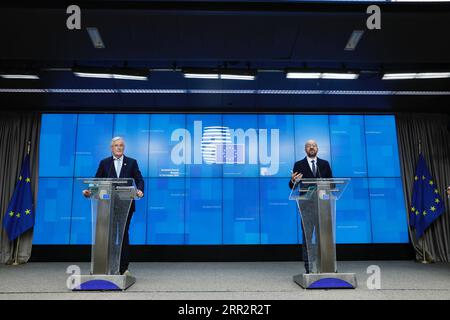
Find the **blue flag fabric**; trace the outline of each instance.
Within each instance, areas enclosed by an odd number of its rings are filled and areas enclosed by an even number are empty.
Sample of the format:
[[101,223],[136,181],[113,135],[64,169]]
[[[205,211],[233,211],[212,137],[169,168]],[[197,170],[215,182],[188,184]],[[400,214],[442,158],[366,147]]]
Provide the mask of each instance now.
[[439,192],[431,175],[427,167],[426,162],[422,154],[420,154],[414,179],[411,207],[409,216],[410,218],[410,226],[414,228],[416,232],[417,239],[423,236],[425,231],[445,210],[443,201],[439,195]]
[[8,208],[3,220],[3,226],[7,233],[10,240],[11,241],[15,239],[23,233],[34,226],[35,222],[35,215],[31,187],[31,179],[29,165],[29,155],[27,154],[23,162],[18,183],[16,185],[12,198],[9,203]]

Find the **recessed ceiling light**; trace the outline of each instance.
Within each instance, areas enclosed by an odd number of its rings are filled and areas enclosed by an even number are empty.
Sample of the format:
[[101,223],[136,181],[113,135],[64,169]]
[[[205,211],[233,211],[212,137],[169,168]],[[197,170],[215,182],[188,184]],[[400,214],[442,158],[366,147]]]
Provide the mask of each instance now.
[[212,74],[204,73],[184,73],[184,77],[186,78],[201,79],[219,79],[219,74],[215,74],[211,73]]
[[319,79],[321,75],[321,73],[315,72],[288,72],[286,76],[289,79]]
[[135,75],[117,74],[112,74],[112,78],[116,79],[125,80],[139,80],[143,81],[148,80],[148,77],[146,76]]
[[108,79],[131,80],[139,80],[143,81],[148,80],[149,71],[146,69],[120,68],[105,68],[83,67],[76,67],[72,69],[75,76],[81,77],[92,78]]
[[435,79],[450,78],[450,72],[425,72],[419,73],[415,72],[417,73],[385,73],[382,78],[382,80],[396,80],[415,79]]
[[74,72],[74,75],[80,77],[93,78],[97,78],[112,79],[112,74],[106,73],[98,73],[80,72]]
[[183,69],[183,73],[185,78],[203,79],[212,79],[235,80],[255,80],[256,75],[256,71],[246,70],[221,69],[207,69],[203,68],[199,69],[193,68]]
[[254,80],[255,78],[255,76],[253,75],[248,75],[230,74],[221,74],[220,77],[221,79],[236,80]]
[[35,80],[40,79],[38,75],[32,74],[1,74],[0,76],[5,79],[18,79]]
[[105,48],[105,46],[99,32],[97,28],[93,27],[87,27],[86,29],[88,33],[92,43],[95,48]]
[[322,79],[334,79],[349,80],[353,80],[358,78],[359,76],[358,74],[354,73],[322,73]]
[[343,73],[329,72],[287,72],[286,77],[289,79],[327,79],[348,80],[353,80],[358,78],[360,74],[354,73],[347,73],[341,72]]
[[355,49],[359,42],[364,32],[363,30],[354,30],[351,35],[346,45],[345,50],[350,51],[356,50]]

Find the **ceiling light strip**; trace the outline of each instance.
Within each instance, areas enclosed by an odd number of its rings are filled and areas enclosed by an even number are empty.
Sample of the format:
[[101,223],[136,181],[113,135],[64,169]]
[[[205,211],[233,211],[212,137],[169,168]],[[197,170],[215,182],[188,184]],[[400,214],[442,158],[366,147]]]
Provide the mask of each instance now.
[[210,89],[90,89],[58,88],[38,89],[0,88],[0,93],[53,93],[76,94],[115,94],[119,93],[128,94],[250,94],[273,95],[382,95],[386,96],[395,95],[406,95],[415,96],[419,95],[426,96],[443,96],[450,95],[450,91],[397,91],[375,90],[275,90],[271,89],[251,90],[232,90]]
[[0,77],[4,78],[5,79],[19,79],[32,80],[36,80],[40,79],[38,75],[24,74],[1,74]]
[[437,79],[450,78],[450,72],[423,72],[421,73],[385,73],[382,78],[382,80],[396,80],[415,79]]
[[287,72],[286,77],[286,78],[291,79],[322,79],[345,80],[353,80],[358,79],[359,75],[360,74],[354,73],[345,73],[325,72]]

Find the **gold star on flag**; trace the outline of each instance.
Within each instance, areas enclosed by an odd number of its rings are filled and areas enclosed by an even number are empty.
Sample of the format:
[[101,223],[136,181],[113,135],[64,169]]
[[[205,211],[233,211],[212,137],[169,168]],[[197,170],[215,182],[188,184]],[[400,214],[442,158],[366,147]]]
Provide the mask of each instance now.
[[439,204],[440,202],[440,201],[437,197],[435,200],[435,203]]
[[427,213],[427,211],[425,209],[423,212],[424,217]]
[[439,192],[437,188],[436,190],[435,188],[434,193],[438,194]]
[[415,212],[415,207],[413,207],[411,208],[412,212]]
[[19,180],[22,180],[22,176],[21,177],[20,175]]
[[427,178],[424,176],[422,176],[422,180],[425,180]]
[[414,179],[415,179],[416,182],[418,179],[418,177],[416,175]]
[[10,211],[9,214],[10,217],[14,216],[14,212],[12,211]]
[[18,218],[20,218],[20,213],[17,213],[16,216]]
[[29,183],[31,181],[30,178],[26,178],[26,182]]
[[429,183],[431,185],[431,187],[434,183],[431,179]]
[[28,209],[25,211],[26,215],[29,215],[31,211]]
[[434,212],[435,210],[436,212],[436,208],[433,206],[429,209]]

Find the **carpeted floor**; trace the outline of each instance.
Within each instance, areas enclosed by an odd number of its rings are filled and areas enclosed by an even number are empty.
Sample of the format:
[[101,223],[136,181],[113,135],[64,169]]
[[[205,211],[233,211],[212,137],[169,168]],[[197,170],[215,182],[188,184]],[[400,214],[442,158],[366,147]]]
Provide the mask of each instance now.
[[[267,299],[271,300],[322,299],[387,299],[391,300],[402,299],[450,299],[450,263],[422,264],[411,261],[349,261],[337,263],[339,272],[353,272],[357,274],[358,288],[351,290],[304,290],[292,281],[292,276],[303,272],[302,262],[227,262],[213,263],[209,262],[183,263],[130,263],[130,270],[137,279],[136,283],[124,292],[73,292],[67,289],[66,283],[69,275],[65,272],[70,263],[32,263],[16,266],[0,265],[0,299],[22,300],[27,299],[139,299],[194,300],[226,299],[246,300]],[[367,271],[372,264],[380,268],[380,289],[369,289],[367,282],[371,275]],[[83,275],[88,273],[89,263],[79,263]]]

